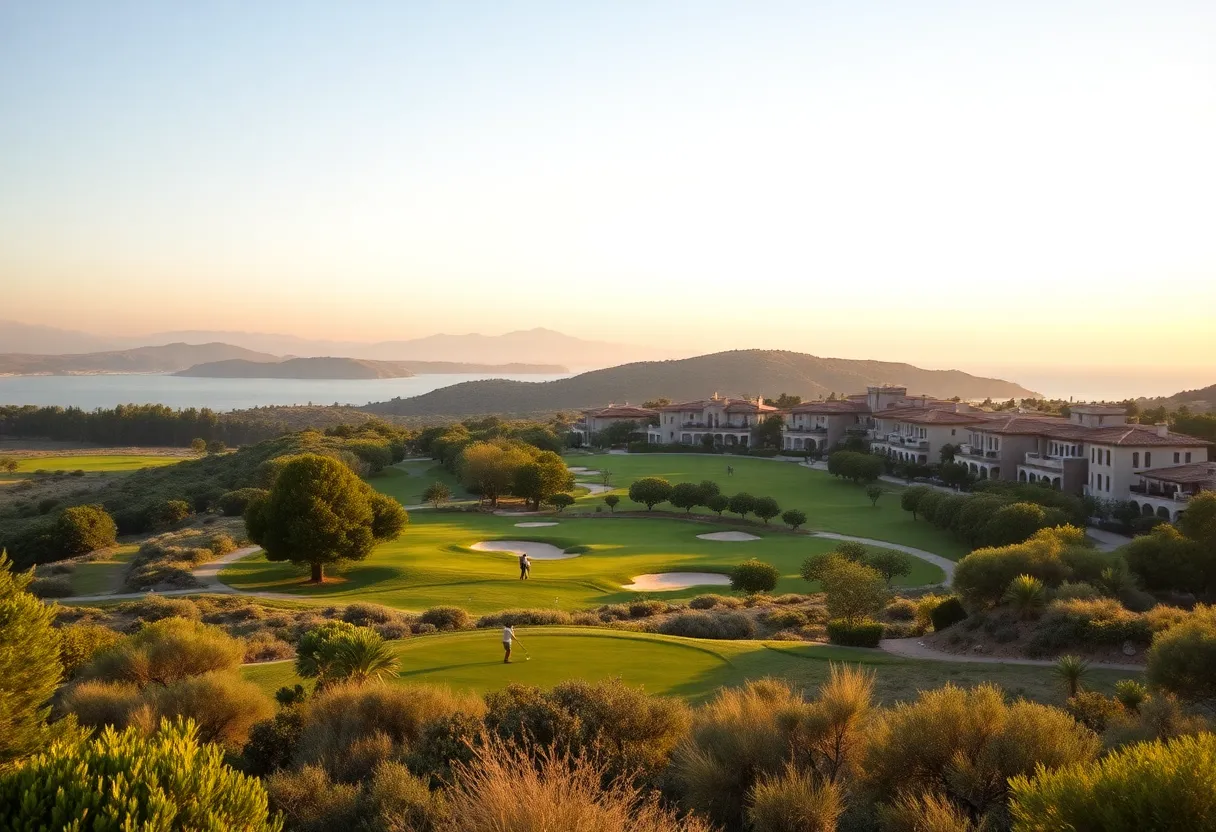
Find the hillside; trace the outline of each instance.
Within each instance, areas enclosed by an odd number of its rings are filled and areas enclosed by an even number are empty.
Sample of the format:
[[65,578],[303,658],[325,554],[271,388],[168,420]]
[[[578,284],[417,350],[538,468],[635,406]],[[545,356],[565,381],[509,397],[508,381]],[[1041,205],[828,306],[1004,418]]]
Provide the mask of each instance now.
[[1163,406],[1168,410],[1176,410],[1181,407],[1185,406],[1195,413],[1216,413],[1216,383],[1200,389],[1182,391],[1169,397],[1149,398],[1141,398],[1136,400],[1141,409],[1149,409]]
[[236,360],[210,362],[190,367],[174,374],[187,377],[232,378],[341,379],[401,378],[416,375],[494,373],[517,374],[561,374],[569,371],[560,365],[505,364],[499,365],[451,362],[383,361],[338,357],[313,357],[271,362]]
[[908,386],[909,393],[968,399],[1038,397],[1036,393],[1012,382],[975,376],[955,370],[927,370],[901,363],[826,358],[786,351],[741,350],[670,361],[641,362],[589,372],[566,379],[546,382],[527,382],[500,380],[465,382],[415,397],[370,404],[363,409],[377,414],[407,416],[537,413],[581,408],[626,401],[638,403],[663,396],[676,401],[705,397],[717,392],[729,395],[757,395],[800,394],[806,400],[836,393],[861,392],[871,384],[895,384]]
[[61,355],[18,353],[0,354],[0,375],[58,375],[114,373],[148,373],[171,372],[205,362],[239,360],[251,363],[279,361],[278,357],[223,343],[186,344],[181,342],[121,350]]

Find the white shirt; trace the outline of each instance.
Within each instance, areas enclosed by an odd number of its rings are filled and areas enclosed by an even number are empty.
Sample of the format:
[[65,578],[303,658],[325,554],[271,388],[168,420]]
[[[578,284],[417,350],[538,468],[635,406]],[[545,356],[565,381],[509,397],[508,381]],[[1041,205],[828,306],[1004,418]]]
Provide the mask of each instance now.
[[508,626],[504,628],[502,636],[504,644],[509,644],[512,642],[514,635],[512,627]]

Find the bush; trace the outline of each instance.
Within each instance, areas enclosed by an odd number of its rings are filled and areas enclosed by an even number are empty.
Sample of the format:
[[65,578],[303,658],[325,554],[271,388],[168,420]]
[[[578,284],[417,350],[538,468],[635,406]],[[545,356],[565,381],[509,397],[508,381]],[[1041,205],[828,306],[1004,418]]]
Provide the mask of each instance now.
[[645,504],[648,511],[653,509],[654,505],[667,501],[672,493],[672,486],[667,480],[655,477],[643,477],[633,482],[630,486],[628,492],[629,498],[634,502]]
[[667,612],[668,606],[665,602],[656,600],[647,600],[643,601],[634,602],[629,605],[629,613],[630,617],[635,619],[649,617]]
[[472,618],[469,613],[461,608],[453,606],[439,606],[424,610],[419,619],[420,623],[432,625],[439,631],[458,630],[469,629],[472,625]]
[[360,800],[359,812],[366,827],[387,832],[437,832],[448,815],[447,802],[442,792],[432,792],[426,780],[416,776],[400,763],[386,762],[377,767]]
[[871,618],[879,613],[890,597],[886,582],[878,571],[862,564],[841,560],[821,576],[821,584],[826,596],[825,605],[830,616],[856,622]]
[[100,505],[83,505],[65,509],[58,517],[53,534],[56,548],[63,556],[77,556],[99,549],[116,545],[117,526],[108,512]]
[[1064,581],[1057,589],[1054,594],[1054,599],[1062,601],[1085,600],[1097,600],[1103,595],[1094,585],[1084,582],[1076,582]]
[[789,765],[778,775],[767,775],[761,778],[752,789],[746,814],[748,828],[754,832],[836,832],[838,819],[844,809],[844,800],[840,788],[833,783],[820,781],[812,772]]
[[936,490],[928,486],[922,486],[907,487],[900,495],[900,503],[903,510],[911,512],[914,520],[917,519],[917,514],[922,500],[924,496]]
[[563,610],[541,608],[530,609],[507,609],[496,613],[485,615],[478,619],[476,623],[476,628],[486,628],[525,625],[531,626],[550,625],[567,625],[571,623],[571,615]]
[[738,612],[708,612],[699,611],[678,614],[660,623],[657,630],[661,634],[694,638],[729,640],[754,638],[755,632],[755,624],[749,616]]
[[71,624],[58,629],[60,644],[60,656],[65,677],[71,680],[79,668],[89,663],[98,652],[113,647],[122,639],[122,635],[107,627],[90,624]]
[[132,717],[144,704],[140,689],[135,684],[95,681],[83,681],[70,686],[63,695],[61,705],[64,712],[74,714],[80,725],[91,728],[109,726],[121,729],[131,725]]
[[356,602],[347,605],[342,612],[342,620],[355,626],[369,626],[375,624],[383,624],[398,620],[403,617],[402,613],[390,607],[374,603]]
[[83,678],[107,681],[128,682],[143,688],[152,682],[165,686],[189,677],[216,671],[235,670],[244,660],[244,644],[217,627],[186,619],[170,618],[146,624],[137,632],[108,649],[99,652],[80,674]]
[[780,515],[783,522],[790,526],[791,529],[796,530],[807,522],[807,516],[805,512],[795,509],[788,509]]
[[770,497],[760,497],[756,499],[753,510],[757,517],[761,518],[766,524],[780,513],[780,509],[776,500]]
[[827,631],[829,639],[832,643],[844,646],[876,648],[883,636],[884,628],[880,622],[869,620],[863,620],[854,622],[842,619],[833,619],[828,622]]
[[270,493],[265,489],[249,487],[226,492],[221,495],[216,501],[216,506],[224,516],[242,516],[250,503],[260,499],[266,499]]
[[189,599],[149,595],[142,599],[121,603],[116,608],[119,613],[131,616],[141,622],[148,623],[170,618],[180,618],[194,620],[200,620],[201,614],[196,604]]
[[357,805],[359,790],[357,786],[333,782],[323,768],[308,764],[297,771],[278,771],[267,777],[266,784],[270,806],[284,816],[291,832],[329,832],[336,829],[355,829],[359,819]]
[[808,617],[804,612],[794,609],[779,609],[767,611],[764,617],[764,625],[775,631],[786,629],[802,627],[809,623]]
[[1065,708],[1078,722],[1099,734],[1105,731],[1109,722],[1123,713],[1123,708],[1117,700],[1109,698],[1098,692],[1082,690],[1068,699]]
[[715,607],[736,608],[742,605],[742,602],[736,598],[715,594],[705,594],[693,597],[688,603],[689,608],[700,610],[715,608]]
[[998,509],[985,526],[983,534],[988,546],[1007,546],[1023,542],[1047,525],[1047,516],[1042,507],[1031,503],[1020,502],[1011,504]]
[[1187,701],[1208,701],[1216,699],[1216,606],[1198,605],[1187,619],[1156,635],[1147,656],[1147,673],[1150,683]]
[[72,583],[70,577],[63,575],[50,577],[36,578],[29,585],[29,592],[40,598],[62,598],[71,596],[73,592]]
[[967,618],[967,613],[958,597],[950,596],[933,607],[929,614],[934,631],[939,632]]
[[739,564],[732,569],[730,577],[732,589],[750,594],[770,592],[775,588],[781,572],[774,566],[753,558]]
[[1048,608],[1041,625],[1041,631],[1056,633],[1050,646],[1063,647],[1072,644],[1096,643],[1110,645],[1118,645],[1128,640],[1141,645],[1148,645],[1153,638],[1147,619],[1142,615],[1128,611],[1114,599],[1100,598],[1093,600],[1055,600]]
[[968,603],[977,606],[991,605],[999,602],[1010,582],[1020,575],[1030,575],[1049,587],[1057,586],[1068,574],[1068,568],[1061,558],[1061,551],[1084,540],[1084,531],[1072,527],[1042,529],[1024,543],[1008,546],[976,549],[958,562],[954,577],[954,586]]
[[917,602],[906,598],[893,598],[882,611],[885,618],[894,621],[912,621],[916,619],[918,614],[918,606]]
[[1197,830],[1210,828],[1212,816],[1216,816],[1216,791],[1210,787],[1216,780],[1216,736],[1210,733],[1163,742],[1144,743],[1115,751],[1095,763],[1077,762],[1068,766],[1017,775],[1010,780],[1010,811],[1015,829],[1048,832],[1085,829],[1120,830],[1176,829]]
[[[292,696],[297,695],[294,690],[282,688],[275,698],[285,705],[270,719],[254,725],[250,732],[248,740],[241,754],[247,772],[262,777],[290,766],[302,729],[303,723],[301,713],[295,702],[284,703],[283,691],[290,691]],[[303,688],[298,686],[302,693]]]
[[168,718],[187,717],[196,725],[200,742],[219,743],[234,752],[244,746],[254,725],[274,715],[274,705],[255,683],[248,681],[233,673],[213,672],[182,679],[166,687],[153,687],[145,690],[144,701],[150,706],[154,716]]
[[248,832],[278,832],[282,822],[268,816],[267,794],[259,782],[224,765],[221,748],[198,742],[192,724],[163,722],[150,737],[130,728],[120,733],[110,728],[88,741],[60,740],[0,778],[0,826],[15,829],[101,829],[101,819],[117,818],[147,829],[239,829]]

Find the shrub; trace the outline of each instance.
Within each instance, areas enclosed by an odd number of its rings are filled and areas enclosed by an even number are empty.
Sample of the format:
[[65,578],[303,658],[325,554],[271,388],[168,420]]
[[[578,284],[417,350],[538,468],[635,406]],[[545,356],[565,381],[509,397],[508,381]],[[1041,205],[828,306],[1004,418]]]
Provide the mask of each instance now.
[[826,598],[825,605],[831,617],[856,622],[876,616],[885,605],[889,598],[886,582],[878,571],[862,564],[842,561],[830,568],[820,579]]
[[632,619],[645,618],[664,613],[667,611],[668,607],[666,603],[658,600],[636,601],[629,605],[629,614]]
[[65,556],[77,556],[116,544],[117,527],[113,519],[101,505],[83,505],[65,509],[56,520],[54,532],[55,546]]
[[773,591],[780,577],[780,571],[774,566],[753,558],[739,564],[732,569],[730,577],[732,590],[753,594]]
[[166,527],[173,527],[187,519],[193,513],[190,504],[184,500],[170,499],[154,505],[149,512],[149,518],[153,524]]
[[571,623],[571,615],[563,610],[541,608],[531,609],[509,609],[483,616],[476,621],[476,628],[484,628],[524,625],[532,626],[545,625],[563,625]]
[[1115,683],[1115,699],[1129,712],[1136,713],[1139,709],[1141,704],[1148,699],[1148,688],[1137,680],[1125,679]]
[[264,489],[250,487],[235,490],[224,493],[216,500],[216,506],[224,516],[242,516],[249,504],[259,499],[264,499],[269,496],[269,492]]
[[1004,602],[1010,604],[1022,617],[1029,617],[1041,610],[1045,603],[1046,595],[1043,583],[1035,577],[1028,575],[1019,575],[1011,581],[1002,598]]
[[615,507],[619,504],[620,500],[619,495],[613,494],[609,494],[604,497],[604,504],[608,506],[611,512],[615,512]]
[[366,827],[387,832],[437,832],[448,815],[447,802],[442,792],[432,792],[426,780],[416,776],[400,763],[386,762],[376,768],[360,800],[359,812]]
[[363,602],[355,602],[347,605],[342,612],[342,620],[355,626],[367,626],[392,622],[402,617],[401,613],[393,608],[378,604]]
[[867,554],[863,561],[868,566],[878,571],[884,577],[889,587],[894,577],[903,577],[909,575],[912,569],[912,560],[910,556],[900,551],[888,549],[881,549],[871,553]]
[[241,755],[245,763],[245,771],[263,777],[281,769],[289,767],[301,734],[303,724],[300,709],[292,705],[280,709],[272,719],[263,721],[253,726]]
[[941,631],[967,618],[967,613],[960,600],[953,595],[933,606],[929,614],[934,631]]
[[29,592],[40,598],[59,598],[68,597],[73,594],[71,579],[64,574],[51,577],[36,578],[29,584]]
[[705,594],[693,597],[688,603],[688,606],[693,609],[708,609],[716,607],[736,608],[741,606],[741,601],[736,598],[715,594]]
[[1147,656],[1147,673],[1150,683],[1187,701],[1204,701],[1216,698],[1216,606],[1198,605],[1186,620],[1156,635]]
[[547,498],[546,502],[556,508],[559,512],[563,512],[564,509],[574,504],[575,499],[572,495],[565,493],[556,493]]
[[244,645],[217,627],[185,619],[169,618],[145,624],[139,631],[106,650],[99,652],[80,674],[83,678],[133,683],[142,687],[154,682],[160,685],[169,685],[185,678],[215,671],[235,670],[244,659]]
[[121,603],[116,607],[117,611],[125,615],[129,615],[141,622],[148,623],[170,618],[180,618],[194,620],[200,620],[201,614],[196,604],[188,599],[149,595],[142,599]]
[[826,573],[845,561],[837,552],[824,552],[811,555],[804,560],[800,568],[800,576],[809,582],[821,582],[823,577]]
[[986,543],[990,546],[1007,546],[1023,542],[1047,525],[1047,516],[1042,507],[1032,503],[1020,502],[1004,506],[996,511],[984,527],[983,535]]
[[756,499],[753,510],[757,517],[761,518],[766,524],[780,513],[780,508],[776,500],[771,497],[760,497]]
[[91,681],[81,681],[69,687],[63,695],[61,706],[66,713],[74,714],[81,725],[92,728],[110,725],[122,730],[131,724],[132,717],[144,704],[139,687],[131,683]]
[[1145,743],[1117,750],[1095,763],[1081,761],[1054,770],[1046,769],[1018,774],[1010,780],[1010,812],[1016,830],[1051,832],[1084,829],[1125,830],[1170,829],[1206,829],[1216,813],[1216,791],[1210,787],[1216,780],[1216,734],[1203,734],[1164,742]]
[[279,832],[282,822],[268,816],[267,794],[259,782],[224,765],[221,747],[200,743],[190,722],[164,723],[151,736],[144,736],[132,728],[120,733],[110,729],[85,742],[62,740],[0,777],[0,826],[24,829],[103,828],[91,819],[119,818],[143,828],[169,828],[180,829],[239,829],[248,832]]
[[899,704],[881,713],[865,738],[861,768],[861,786],[881,802],[901,793],[922,793],[943,790],[943,796],[981,816],[1004,808],[1007,777],[1035,772],[1040,765],[1049,768],[1093,760],[1100,746],[1097,737],[1061,710],[1020,700],[1007,704],[999,688],[986,683],[967,691],[952,685],[921,693],[915,702]]
[[656,631],[662,634],[695,638],[727,640],[749,639],[755,636],[755,624],[749,616],[738,612],[717,612],[713,613],[697,611],[678,614],[660,623]]
[[914,520],[917,519],[917,515],[920,504],[925,495],[930,493],[934,493],[935,489],[928,486],[916,486],[905,489],[900,496],[900,503],[903,510],[911,512]]
[[1061,601],[1082,600],[1095,600],[1101,597],[1101,593],[1096,587],[1089,583],[1064,581],[1057,589],[1054,594],[1054,598]]
[[57,629],[60,642],[60,656],[65,677],[69,679],[73,677],[78,669],[89,663],[98,652],[112,647],[120,641],[122,636],[110,628],[92,624],[71,624]]
[[153,687],[145,691],[144,699],[150,706],[153,714],[158,717],[188,717],[196,725],[199,741],[220,744],[231,750],[239,750],[246,743],[251,729],[257,723],[270,718],[274,712],[273,704],[257,685],[232,673],[211,673],[185,678],[163,688]]
[[882,611],[885,618],[895,621],[912,621],[916,619],[918,615],[918,606],[917,602],[906,598],[893,598]]
[[430,624],[440,631],[469,629],[472,625],[472,618],[469,613],[461,608],[453,606],[438,606],[425,610],[418,620],[423,624]]
[[1067,575],[1068,569],[1061,558],[1061,551],[1078,537],[1083,540],[1083,531],[1070,527],[1043,529],[1024,543],[1010,546],[976,549],[961,560],[955,569],[954,586],[968,603],[978,606],[990,605],[999,602],[1010,582],[1020,575],[1029,575],[1042,581],[1045,586],[1057,586]]
[[844,646],[875,648],[878,647],[884,631],[883,625],[879,622],[870,620],[855,620],[836,619],[828,621],[827,630],[830,642]]
[[729,498],[721,494],[716,494],[706,498],[705,503],[706,507],[715,512],[719,517],[729,508]]
[[779,609],[768,611],[763,618],[766,626],[773,630],[779,630],[802,627],[809,623],[807,615],[802,611],[794,609]]
[[1105,731],[1109,722],[1123,713],[1123,708],[1117,700],[1107,697],[1097,691],[1081,691],[1067,701],[1065,708],[1077,721],[1097,733],[1101,733]]
[[1148,645],[1153,637],[1146,617],[1129,611],[1112,598],[1100,598],[1093,600],[1055,600],[1048,608],[1041,625],[1041,633],[1051,634],[1051,640],[1043,643],[1055,647],[1061,647],[1076,643],[1120,644],[1128,640],[1143,645]]
[[869,552],[863,544],[853,541],[842,541],[835,546],[832,552],[846,560],[857,563],[864,562]]
[[355,829],[359,819],[357,805],[359,790],[357,786],[333,782],[323,768],[307,765],[296,771],[278,771],[267,777],[266,784],[270,806],[275,810],[282,813],[293,832],[326,832],[337,829]]
[[245,639],[245,662],[261,662],[274,661],[292,658],[295,654],[291,645],[269,632],[262,631],[252,634]]
[[659,804],[657,794],[648,797],[624,780],[607,777],[602,767],[584,755],[570,759],[551,749],[538,748],[532,757],[526,749],[497,740],[477,750],[474,761],[454,766],[453,783],[449,793],[451,817],[458,818],[461,832],[501,832],[505,830],[576,830],[590,832],[709,832],[707,825],[694,818],[680,819]]
[[782,521],[788,525],[791,529],[796,530],[807,522],[807,516],[805,512],[797,509],[789,509],[781,514]]
[[630,486],[628,492],[629,498],[634,502],[645,504],[648,511],[653,509],[654,505],[667,501],[672,493],[672,486],[667,480],[655,477],[645,477],[634,481]]
[[835,784],[819,780],[812,772],[788,765],[780,774],[762,776],[752,789],[746,814],[748,828],[756,832],[835,832],[837,821],[844,808],[843,794]]

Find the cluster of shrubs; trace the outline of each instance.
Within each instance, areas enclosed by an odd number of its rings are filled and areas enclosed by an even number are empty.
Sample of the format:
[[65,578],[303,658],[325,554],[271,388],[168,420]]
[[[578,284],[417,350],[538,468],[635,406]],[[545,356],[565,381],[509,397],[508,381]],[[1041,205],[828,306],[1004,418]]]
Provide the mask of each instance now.
[[[972,546],[1002,546],[1022,542],[1041,529],[1065,525],[1076,521],[1076,516],[1060,506],[1046,506],[1005,493],[985,492],[970,494],[951,494],[930,486],[909,487],[901,493],[901,507],[918,519],[923,519],[942,529],[951,531]],[[1033,487],[1045,495],[1056,495],[1060,493],[1045,488]]]
[[634,481],[629,488],[629,498],[634,502],[646,505],[648,511],[656,505],[666,502],[689,513],[696,507],[703,506],[720,516],[727,511],[746,519],[749,514],[754,514],[766,523],[780,514],[785,522],[795,529],[806,522],[806,515],[802,511],[790,510],[783,514],[777,501],[770,497],[757,497],[744,491],[731,496],[723,494],[718,484],[708,480],[697,483],[678,483],[673,485],[665,479],[654,477],[645,477]]
[[857,484],[863,484],[875,482],[886,471],[886,464],[885,457],[861,451],[847,450],[832,451],[828,458],[828,473],[834,476],[851,481]]

